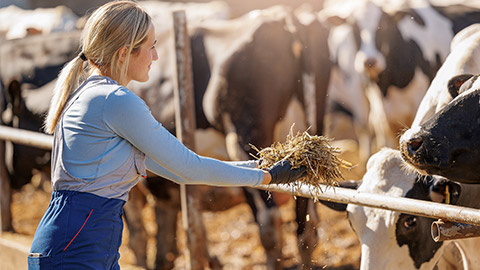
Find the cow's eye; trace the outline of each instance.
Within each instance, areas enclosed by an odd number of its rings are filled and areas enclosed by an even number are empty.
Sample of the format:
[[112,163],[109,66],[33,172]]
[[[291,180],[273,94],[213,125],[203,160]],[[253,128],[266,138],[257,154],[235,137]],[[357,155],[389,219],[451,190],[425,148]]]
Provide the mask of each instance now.
[[407,242],[411,241],[412,237],[418,237],[418,235],[420,235],[419,229],[420,229],[417,223],[417,217],[412,215],[404,214],[400,214],[399,218],[397,221],[396,225],[395,232],[397,239],[398,242],[399,240],[399,245],[407,243]]
[[404,220],[403,225],[404,227],[408,229],[411,228],[416,225],[416,217],[412,217],[414,216],[410,217],[409,217]]

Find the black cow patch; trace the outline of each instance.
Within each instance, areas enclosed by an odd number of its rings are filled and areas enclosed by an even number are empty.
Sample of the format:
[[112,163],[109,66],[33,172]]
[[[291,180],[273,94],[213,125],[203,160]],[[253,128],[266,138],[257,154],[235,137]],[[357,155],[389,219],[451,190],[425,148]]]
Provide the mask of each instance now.
[[404,40],[398,26],[398,22],[393,19],[393,17],[383,13],[376,34],[376,47],[385,57],[387,65],[384,71],[380,73],[377,83],[384,96],[386,96],[388,88],[392,86],[399,88],[406,88],[415,76],[416,69],[418,66],[431,82],[434,78],[436,71],[441,67],[441,62],[439,58],[432,66],[424,57],[420,47],[414,40]]
[[[410,256],[413,260],[416,268],[420,268],[422,264],[431,260],[436,252],[441,246],[443,242],[434,242],[431,236],[430,227],[434,219],[423,217],[406,214],[400,214],[399,218],[396,224],[396,230],[395,230],[397,242],[399,246],[407,245],[408,247]],[[428,183],[423,180],[417,180],[412,189],[408,191],[405,197],[410,198],[430,201]]]

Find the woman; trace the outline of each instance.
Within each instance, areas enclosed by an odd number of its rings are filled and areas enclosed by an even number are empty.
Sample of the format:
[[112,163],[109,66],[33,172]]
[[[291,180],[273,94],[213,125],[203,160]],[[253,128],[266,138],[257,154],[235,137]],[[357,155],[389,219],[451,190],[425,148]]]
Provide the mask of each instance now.
[[52,182],[53,190],[50,204],[36,231],[28,259],[29,269],[118,269],[119,250],[123,225],[122,209],[131,187],[137,183],[139,176],[146,177],[146,169],[178,183],[193,184],[206,184],[224,186],[251,186],[273,183],[289,183],[304,175],[306,168],[292,169],[289,162],[279,162],[267,170],[256,169],[254,161],[238,162],[225,162],[200,156],[186,148],[154,119],[144,101],[125,88],[131,80],[143,82],[148,81],[148,74],[152,61],[159,59],[155,50],[155,31],[149,15],[133,1],[119,1],[105,4],[94,12],[88,20],[82,34],[81,53],[64,67],[59,76],[45,124],[46,132],[55,134],[52,155]]

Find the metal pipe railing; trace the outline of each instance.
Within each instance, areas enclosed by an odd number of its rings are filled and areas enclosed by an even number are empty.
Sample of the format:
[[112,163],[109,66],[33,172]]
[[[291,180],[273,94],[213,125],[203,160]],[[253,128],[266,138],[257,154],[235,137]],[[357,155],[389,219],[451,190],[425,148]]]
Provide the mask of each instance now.
[[433,240],[437,242],[448,240],[453,240],[466,238],[479,237],[480,235],[480,227],[474,225],[462,223],[453,222],[449,222],[441,220],[439,220],[432,223],[431,228],[431,232]]
[[[474,225],[480,225],[480,210],[476,209],[463,207],[407,198],[360,192],[356,190],[337,187],[329,187],[325,185],[320,185],[322,192],[313,192],[314,188],[308,184],[303,184],[299,187],[295,187],[284,185],[263,185],[256,188],[260,189],[291,194],[291,195],[348,204],[348,203],[394,211],[415,215],[445,220],[452,222],[464,223]],[[0,126],[0,140],[9,140],[13,142],[49,150],[51,149],[53,140],[52,136],[41,133]]]
[[10,141],[14,143],[22,144],[47,150],[51,150],[53,142],[53,136],[41,133],[4,126],[0,125],[0,140]]
[[446,220],[453,222],[465,223],[475,225],[480,225],[480,210],[476,209],[438,203],[402,197],[394,197],[385,195],[361,192],[351,189],[336,187],[329,187],[325,185],[320,185],[322,192],[314,192],[314,187],[304,184],[298,187],[283,185],[263,185],[258,187],[261,189],[278,192],[288,193],[292,195],[347,204],[350,203],[363,206],[377,208],[405,213],[420,216]]

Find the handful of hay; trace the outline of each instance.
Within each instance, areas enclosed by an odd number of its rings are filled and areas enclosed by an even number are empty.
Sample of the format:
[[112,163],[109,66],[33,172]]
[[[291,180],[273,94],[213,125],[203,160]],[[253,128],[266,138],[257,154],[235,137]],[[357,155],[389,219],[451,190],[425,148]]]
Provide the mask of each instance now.
[[329,144],[330,139],[322,136],[310,135],[305,130],[303,133],[299,132],[294,136],[291,128],[285,143],[276,142],[269,147],[259,150],[254,146],[251,147],[258,152],[256,159],[262,158],[263,159],[260,165],[261,168],[266,168],[283,159],[289,160],[293,168],[297,168],[303,166],[307,167],[307,175],[296,182],[299,184],[304,183],[309,184],[320,190],[319,184],[325,184],[328,186],[336,186],[339,180],[344,178],[340,170],[342,168],[350,169],[354,166],[349,162],[339,158],[340,149],[333,147]]

